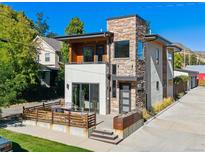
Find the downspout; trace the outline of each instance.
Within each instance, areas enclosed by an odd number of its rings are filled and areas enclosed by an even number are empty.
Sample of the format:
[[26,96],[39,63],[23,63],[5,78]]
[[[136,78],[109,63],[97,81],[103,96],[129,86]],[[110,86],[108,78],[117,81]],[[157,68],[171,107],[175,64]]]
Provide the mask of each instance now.
[[109,58],[108,71],[109,71],[108,74],[108,81],[109,79],[108,86],[108,112],[110,115],[111,109],[111,87],[110,89],[111,85],[111,38],[109,37],[111,37],[109,34],[108,42],[108,46]]

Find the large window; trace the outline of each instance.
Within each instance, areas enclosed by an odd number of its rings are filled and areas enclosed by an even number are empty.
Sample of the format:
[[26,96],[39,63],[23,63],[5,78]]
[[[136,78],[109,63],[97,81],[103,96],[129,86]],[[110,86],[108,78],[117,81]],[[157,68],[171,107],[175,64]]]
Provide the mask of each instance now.
[[129,40],[124,40],[126,41],[119,41],[115,42],[115,58],[125,58],[129,57]]
[[141,40],[138,40],[138,59],[142,60],[143,58],[143,44]]
[[75,106],[80,110],[84,109],[85,111],[98,112],[99,112],[99,84],[91,84],[77,83],[73,83],[72,86],[72,99],[73,107]]
[[84,62],[93,62],[94,60],[94,51],[93,47],[85,47],[84,46],[83,51]]
[[45,61],[48,62],[50,61],[50,53],[45,53]]

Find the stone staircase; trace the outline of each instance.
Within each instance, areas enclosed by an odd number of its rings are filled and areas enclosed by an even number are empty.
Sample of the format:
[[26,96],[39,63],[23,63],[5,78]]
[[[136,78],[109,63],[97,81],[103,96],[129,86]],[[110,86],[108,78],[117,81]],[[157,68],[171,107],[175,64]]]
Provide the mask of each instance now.
[[91,134],[90,137],[92,139],[104,142],[112,144],[117,144],[122,141],[121,137],[120,139],[119,136],[113,133],[112,131],[104,130],[95,129]]

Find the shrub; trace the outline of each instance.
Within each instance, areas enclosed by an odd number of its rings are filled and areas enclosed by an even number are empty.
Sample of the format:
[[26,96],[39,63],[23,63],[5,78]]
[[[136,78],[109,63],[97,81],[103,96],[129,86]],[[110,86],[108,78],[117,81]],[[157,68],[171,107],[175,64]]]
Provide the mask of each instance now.
[[147,108],[143,108],[142,112],[143,116],[144,121],[145,120],[148,120],[151,116],[146,109]]
[[173,100],[171,97],[167,97],[169,98],[165,98],[164,97],[163,102],[158,102],[154,104],[152,108],[154,112],[154,113],[158,113],[167,107],[172,104]]

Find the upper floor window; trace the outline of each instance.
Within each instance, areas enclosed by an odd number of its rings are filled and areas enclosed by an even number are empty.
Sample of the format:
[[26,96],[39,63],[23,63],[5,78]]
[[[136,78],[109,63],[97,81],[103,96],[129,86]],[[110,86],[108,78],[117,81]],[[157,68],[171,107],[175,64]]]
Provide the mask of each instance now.
[[168,51],[168,60],[172,61],[170,60],[172,60],[172,53],[169,53]]
[[103,61],[104,49],[104,45],[97,45],[96,48],[96,54],[98,59],[96,60],[99,61]]
[[125,40],[123,41],[119,41],[115,42],[115,58],[125,58],[129,57],[129,40]]
[[143,58],[143,45],[142,40],[138,40],[138,59],[142,60]]
[[93,62],[94,60],[94,48],[92,47],[85,47],[84,46],[83,51],[84,62]]
[[45,53],[45,61],[48,62],[50,61],[50,53]]
[[159,64],[160,54],[160,52],[158,48],[157,48],[155,52],[156,62],[156,64]]

